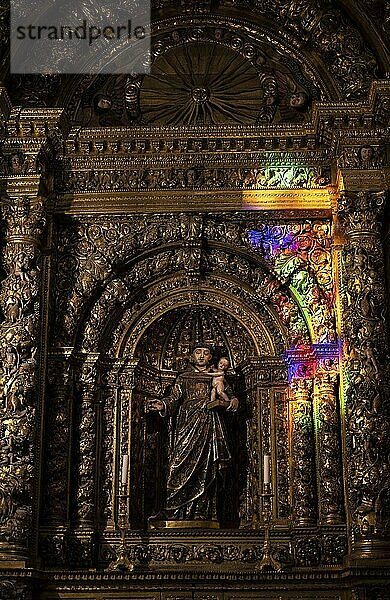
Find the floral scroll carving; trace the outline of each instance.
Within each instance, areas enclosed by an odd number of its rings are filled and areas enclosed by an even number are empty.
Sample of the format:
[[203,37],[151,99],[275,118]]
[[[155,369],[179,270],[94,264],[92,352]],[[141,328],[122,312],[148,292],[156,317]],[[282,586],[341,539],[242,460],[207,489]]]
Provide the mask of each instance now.
[[291,346],[297,346],[307,343],[302,330],[302,322],[296,312],[282,286],[291,286],[299,296],[300,302],[309,312],[313,329],[315,343],[332,343],[336,341],[331,250],[331,242],[329,224],[323,221],[311,222],[307,221],[303,223],[296,223],[277,225],[265,223],[253,224],[253,228],[247,231],[248,244],[261,254],[271,267],[279,282],[279,286],[273,281],[269,293],[274,295],[276,307],[282,321],[296,335]]
[[291,384],[291,390],[292,396],[290,402],[291,426],[292,430],[291,434],[292,486],[292,506],[294,522],[300,525],[314,523],[316,516],[315,471],[314,456],[314,433],[312,403],[313,381],[309,379],[295,379]]

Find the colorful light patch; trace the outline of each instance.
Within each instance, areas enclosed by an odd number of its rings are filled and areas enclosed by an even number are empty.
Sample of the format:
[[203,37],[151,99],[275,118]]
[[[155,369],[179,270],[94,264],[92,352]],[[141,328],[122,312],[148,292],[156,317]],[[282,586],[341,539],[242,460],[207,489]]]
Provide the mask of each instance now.
[[[247,233],[249,244],[266,259],[280,286],[287,285],[290,289],[290,294],[303,315],[312,343],[335,343],[336,337],[331,249],[330,227],[327,221],[307,221],[291,222],[287,224],[260,224],[257,229],[250,229]],[[272,299],[283,323],[291,333],[290,340],[296,339],[294,346],[302,345],[304,341],[300,324],[292,306],[289,307],[286,301],[282,307],[276,293]]]
[[293,380],[312,379],[320,368],[325,370],[335,366],[341,361],[341,349],[339,339],[334,343],[312,344],[298,348],[294,347],[286,351],[282,357],[288,368],[288,380],[290,384]]

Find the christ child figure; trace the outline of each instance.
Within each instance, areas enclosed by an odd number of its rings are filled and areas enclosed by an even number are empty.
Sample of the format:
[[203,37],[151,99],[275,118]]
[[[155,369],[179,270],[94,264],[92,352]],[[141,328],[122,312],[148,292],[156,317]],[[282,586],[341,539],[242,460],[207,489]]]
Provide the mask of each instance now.
[[218,366],[212,370],[213,374],[211,394],[210,402],[214,403],[218,398],[223,401],[224,404],[230,404],[231,400],[225,391],[225,373],[229,368],[230,364],[227,357],[221,357],[218,363]]

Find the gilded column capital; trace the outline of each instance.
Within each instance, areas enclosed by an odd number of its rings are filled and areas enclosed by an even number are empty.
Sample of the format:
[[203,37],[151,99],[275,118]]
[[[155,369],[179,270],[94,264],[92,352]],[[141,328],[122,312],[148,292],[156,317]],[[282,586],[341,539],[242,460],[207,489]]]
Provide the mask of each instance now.
[[363,238],[375,238],[380,236],[386,201],[386,191],[365,191],[353,192],[343,191],[338,201],[336,210],[339,223],[343,229],[345,234],[352,243]]
[[292,400],[298,402],[311,402],[311,397],[313,390],[313,381],[308,379],[296,379],[291,382]]
[[[131,392],[134,388],[136,382],[135,378],[139,361],[135,360],[123,359],[121,364],[117,370],[117,380],[119,387],[123,393],[127,393]],[[139,376],[142,377],[142,375]]]
[[7,240],[11,242],[29,242],[36,245],[45,225],[45,215],[43,198],[39,197],[19,196],[15,197],[3,197],[2,201],[1,212],[6,224],[7,232]]
[[75,381],[78,392],[81,393],[81,398],[82,402],[93,402],[98,383],[99,361],[100,357],[100,353],[88,353],[75,356]]
[[[295,382],[305,381],[310,379],[314,376],[315,370],[315,346],[310,345],[289,349],[285,351],[283,358],[288,368],[288,378],[292,385]],[[298,387],[304,384],[295,383]]]

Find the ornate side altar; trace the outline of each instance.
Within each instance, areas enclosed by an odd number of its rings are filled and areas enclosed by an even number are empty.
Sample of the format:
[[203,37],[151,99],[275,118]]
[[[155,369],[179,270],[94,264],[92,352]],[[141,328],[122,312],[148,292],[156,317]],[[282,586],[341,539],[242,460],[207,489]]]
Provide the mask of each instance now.
[[[339,63],[332,66],[340,93],[338,100],[320,67],[311,81],[306,58],[295,64],[292,51],[271,53],[257,26],[233,36],[233,9],[227,8],[218,25],[210,15],[207,28],[191,33],[188,14],[175,27],[170,16],[156,24],[155,71],[143,81],[131,77],[100,82],[85,79],[65,88],[56,109],[14,107],[2,88],[0,108],[4,126],[1,167],[3,276],[0,295],[1,314],[0,591],[5,599],[231,600],[268,599],[376,600],[387,597],[390,558],[389,387],[386,268],[383,242],[388,225],[386,131],[389,114],[389,85],[356,71],[356,81],[344,81]],[[204,479],[220,486],[207,513],[176,510],[174,518],[158,518],[168,506],[174,478],[186,480],[218,463],[218,475]],[[178,426],[180,405],[197,397],[205,412],[220,359],[226,357],[224,380],[230,401],[237,396],[238,410],[216,409],[211,427],[209,414],[187,430],[192,412]],[[176,69],[191,57],[207,71],[200,42],[207,47],[213,81],[157,82],[169,63]],[[189,384],[195,341],[212,350],[207,373]],[[98,93],[109,93],[117,113],[92,114],[88,101]],[[176,452],[178,432],[185,434],[182,472]],[[226,76],[237,96],[232,107],[225,97]],[[296,35],[297,21],[290,15],[289,36]],[[154,411],[146,410],[156,398],[163,403]],[[199,20],[210,9],[199,3]],[[213,459],[198,458],[213,448]],[[168,101],[175,89],[174,109]]]

